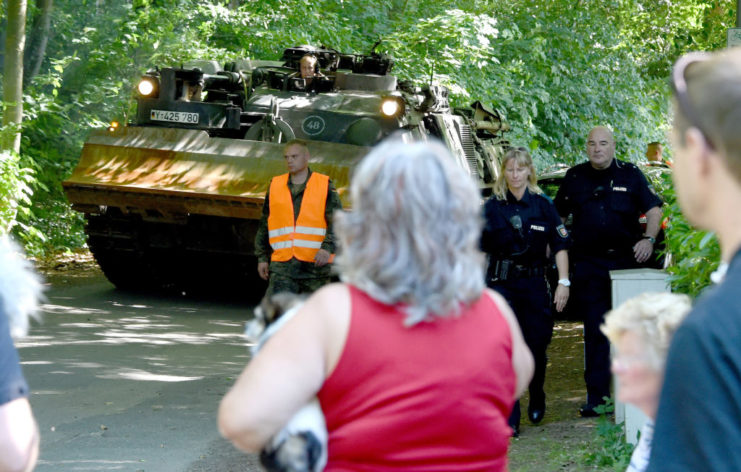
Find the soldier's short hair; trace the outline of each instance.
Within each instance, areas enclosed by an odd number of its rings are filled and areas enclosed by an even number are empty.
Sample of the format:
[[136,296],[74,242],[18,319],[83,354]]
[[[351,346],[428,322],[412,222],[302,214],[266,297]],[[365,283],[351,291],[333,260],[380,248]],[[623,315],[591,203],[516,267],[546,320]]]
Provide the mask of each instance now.
[[314,65],[318,62],[318,58],[313,54],[307,54],[303,56],[302,56],[299,62],[302,63],[306,62],[310,62],[313,66]]
[[292,139],[285,143],[284,149],[286,149],[291,146],[296,146],[302,148],[305,153],[310,154],[310,153],[307,141],[302,139],[294,138],[296,139]]

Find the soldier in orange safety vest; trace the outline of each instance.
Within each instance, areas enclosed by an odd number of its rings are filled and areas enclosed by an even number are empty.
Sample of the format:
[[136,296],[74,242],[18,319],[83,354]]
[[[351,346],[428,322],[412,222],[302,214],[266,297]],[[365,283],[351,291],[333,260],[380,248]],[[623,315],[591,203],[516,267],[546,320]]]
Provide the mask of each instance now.
[[311,156],[305,143],[299,140],[291,140],[284,147],[284,155],[289,172],[272,178],[265,200],[262,216],[255,241],[255,251],[258,261],[257,271],[261,278],[270,282],[265,296],[281,292],[310,293],[330,281],[330,272],[335,250],[335,243],[332,228],[332,214],[341,208],[340,199],[328,176],[309,170],[308,163]]

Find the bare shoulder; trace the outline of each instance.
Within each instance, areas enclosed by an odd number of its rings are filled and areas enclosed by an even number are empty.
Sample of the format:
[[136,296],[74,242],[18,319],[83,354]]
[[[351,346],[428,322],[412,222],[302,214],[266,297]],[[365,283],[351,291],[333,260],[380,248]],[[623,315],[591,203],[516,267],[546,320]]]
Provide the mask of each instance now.
[[485,295],[489,296],[494,302],[500,310],[500,311],[511,327],[513,323],[517,324],[517,321],[513,311],[512,310],[506,300],[502,295],[495,291],[489,288],[485,289]]
[[303,311],[310,312],[315,316],[322,317],[328,317],[340,315],[346,312],[349,313],[350,301],[350,293],[349,288],[346,284],[340,283],[334,283],[325,286],[315,292],[305,303],[301,310]]
[[506,301],[504,297],[496,291],[487,287],[484,292],[488,295],[490,299],[492,299],[499,308],[505,308],[509,311],[509,306]]

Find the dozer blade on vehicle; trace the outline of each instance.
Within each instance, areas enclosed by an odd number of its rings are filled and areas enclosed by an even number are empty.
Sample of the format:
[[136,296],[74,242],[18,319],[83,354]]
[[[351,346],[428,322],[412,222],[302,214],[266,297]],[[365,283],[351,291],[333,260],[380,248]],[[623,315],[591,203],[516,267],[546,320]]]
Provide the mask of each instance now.
[[[188,215],[204,215],[239,218],[259,218],[267,188],[271,178],[285,172],[283,145],[278,143],[218,138],[210,138],[205,131],[166,128],[127,127],[113,131],[94,131],[83,147],[79,163],[69,178],[63,184],[69,200],[75,209],[89,213],[98,213],[101,207],[116,207],[127,213],[140,215],[150,221],[178,221]],[[309,143],[312,155],[311,168],[329,175],[341,196],[345,194],[349,181],[350,171],[367,152],[368,148],[345,144],[315,141]]]
[[[85,212],[88,217],[87,231],[89,246],[107,277],[120,288],[165,288],[194,290],[257,283],[251,276],[255,269],[252,246],[257,221],[261,216],[265,193],[271,178],[285,172],[282,144],[277,143],[209,137],[205,131],[170,128],[126,127],[112,131],[94,131],[83,147],[79,164],[63,185],[68,198],[74,209]],[[351,169],[369,150],[358,146],[315,141],[309,143],[312,156],[312,169],[329,175],[344,201]]]

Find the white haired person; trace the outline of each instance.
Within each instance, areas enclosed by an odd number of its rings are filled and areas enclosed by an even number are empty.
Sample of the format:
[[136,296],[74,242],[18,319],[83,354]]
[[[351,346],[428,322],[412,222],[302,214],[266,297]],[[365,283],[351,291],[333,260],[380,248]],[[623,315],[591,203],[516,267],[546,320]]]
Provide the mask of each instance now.
[[39,434],[28,399],[29,389],[21,370],[19,358],[12,339],[24,336],[28,330],[28,317],[36,314],[41,290],[41,283],[29,264],[22,256],[18,247],[3,236],[0,236],[0,471],[28,471],[34,468],[38,454]]
[[510,430],[506,422],[514,402],[530,382],[534,363],[513,314],[502,297],[484,287],[484,258],[477,245],[481,228],[479,197],[475,183],[455,162],[447,150],[438,143],[407,144],[389,140],[376,147],[357,167],[351,186],[352,212],[335,214],[336,230],[341,249],[337,262],[343,283],[329,285],[316,292],[249,364],[221,403],[218,420],[223,435],[244,451],[257,451],[289,418],[315,395],[319,398],[329,431],[329,458],[325,471],[356,470],[435,470],[444,464],[445,470],[505,471]]
[[656,416],[664,373],[665,361],[672,336],[691,308],[690,298],[686,295],[664,292],[660,293],[645,293],[628,300],[607,314],[601,329],[613,345],[615,349],[611,370],[617,381],[617,398],[620,402],[633,404],[645,414],[649,419],[642,429],[642,433],[638,444],[633,453],[627,472],[643,472],[648,464],[653,434],[653,422]]

